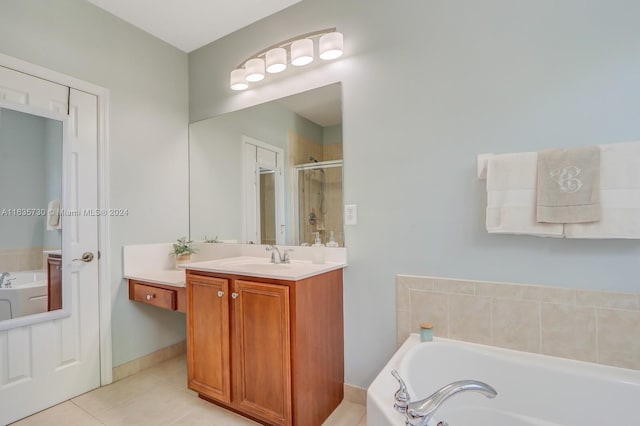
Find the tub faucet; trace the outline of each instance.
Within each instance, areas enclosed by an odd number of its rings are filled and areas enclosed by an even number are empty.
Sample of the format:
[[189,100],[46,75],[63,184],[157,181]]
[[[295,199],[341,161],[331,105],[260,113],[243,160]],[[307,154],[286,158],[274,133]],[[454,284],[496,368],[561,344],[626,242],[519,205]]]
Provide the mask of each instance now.
[[471,380],[464,380],[451,383],[434,392],[431,396],[419,401],[409,403],[406,413],[407,423],[412,426],[427,426],[429,421],[436,411],[444,402],[457,393],[468,391],[475,391],[483,394],[488,398],[493,398],[498,394],[492,387],[482,382]]
[[[10,273],[8,272],[4,272],[0,273],[0,288],[5,287],[10,287],[11,283],[10,282],[11,280],[9,279],[10,275]],[[7,279],[7,281],[5,284],[5,279]]]
[[398,370],[392,369],[391,373],[396,379],[399,383],[400,387],[394,395],[395,400],[394,407],[397,411],[404,414],[407,410],[410,400],[410,396],[407,390],[405,383],[397,371]]
[[422,400],[413,402],[409,402],[409,396],[406,392],[406,386],[403,381],[395,370],[391,371],[400,384],[400,388],[395,395],[396,404],[394,406],[397,411],[405,413],[407,425],[416,426],[426,426],[438,408],[447,400],[451,397],[460,392],[473,391],[481,393],[488,398],[493,398],[498,395],[494,388],[485,383],[472,380],[457,381],[449,384],[441,388],[428,397]]
[[[270,251],[272,252],[271,259],[271,263],[282,263],[289,264],[290,262],[289,252],[293,251],[293,249],[284,249],[282,254],[281,254],[279,249],[275,246],[273,245],[269,245],[266,247],[266,251]],[[276,261],[275,252],[279,253],[278,254],[279,261],[280,262]]]

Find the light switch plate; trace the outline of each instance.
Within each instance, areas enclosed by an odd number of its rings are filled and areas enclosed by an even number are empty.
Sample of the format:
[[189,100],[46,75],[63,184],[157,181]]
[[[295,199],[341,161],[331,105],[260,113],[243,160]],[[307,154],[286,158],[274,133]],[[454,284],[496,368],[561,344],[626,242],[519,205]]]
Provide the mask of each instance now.
[[350,205],[345,205],[345,211],[344,216],[345,220],[344,224],[347,225],[357,225],[357,205],[353,204],[348,204]]

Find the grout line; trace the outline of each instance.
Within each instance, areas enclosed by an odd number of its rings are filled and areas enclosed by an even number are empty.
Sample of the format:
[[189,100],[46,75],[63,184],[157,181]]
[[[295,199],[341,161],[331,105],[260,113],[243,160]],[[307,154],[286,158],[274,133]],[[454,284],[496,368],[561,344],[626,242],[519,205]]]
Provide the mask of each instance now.
[[543,347],[543,311],[542,307],[543,303],[541,302],[536,302],[538,303],[539,317],[539,343],[538,347],[539,351],[540,354],[544,354]]
[[595,306],[595,349],[596,363],[600,363],[600,358],[599,339],[600,334],[599,331],[599,308]]
[[103,425],[107,425],[106,424],[92,413],[87,410],[79,405],[74,401],[75,398],[73,399],[68,400],[74,405],[87,414],[91,417],[93,418],[101,424]]
[[495,345],[494,338],[494,331],[493,310],[493,306],[494,298],[490,296],[489,301],[489,310],[490,316],[489,320],[490,332],[490,339],[491,345]]

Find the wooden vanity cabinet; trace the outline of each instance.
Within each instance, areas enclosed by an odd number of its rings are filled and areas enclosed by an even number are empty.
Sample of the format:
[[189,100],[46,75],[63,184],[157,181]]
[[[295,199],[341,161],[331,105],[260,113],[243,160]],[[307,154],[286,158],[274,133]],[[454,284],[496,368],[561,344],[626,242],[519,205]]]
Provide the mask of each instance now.
[[191,271],[187,271],[187,325],[188,377],[189,387],[205,399],[269,425],[295,425],[306,426],[321,425],[343,399],[344,357],[342,282],[342,269],[298,281],[288,281]]
[[48,291],[47,302],[47,310],[50,311],[62,309],[62,286],[61,255],[49,254],[47,257],[47,287]]

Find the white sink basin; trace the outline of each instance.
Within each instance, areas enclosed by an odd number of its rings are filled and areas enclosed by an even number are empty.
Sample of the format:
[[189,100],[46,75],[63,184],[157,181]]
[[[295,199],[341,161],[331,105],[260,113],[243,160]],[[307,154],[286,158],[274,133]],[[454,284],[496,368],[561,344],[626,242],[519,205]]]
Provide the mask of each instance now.
[[192,263],[181,266],[186,269],[233,274],[289,280],[297,280],[309,277],[333,270],[342,268],[347,265],[343,263],[329,262],[322,264],[314,264],[310,261],[295,260],[291,260],[291,263],[270,263],[270,257],[263,257],[242,256],[237,257]]

